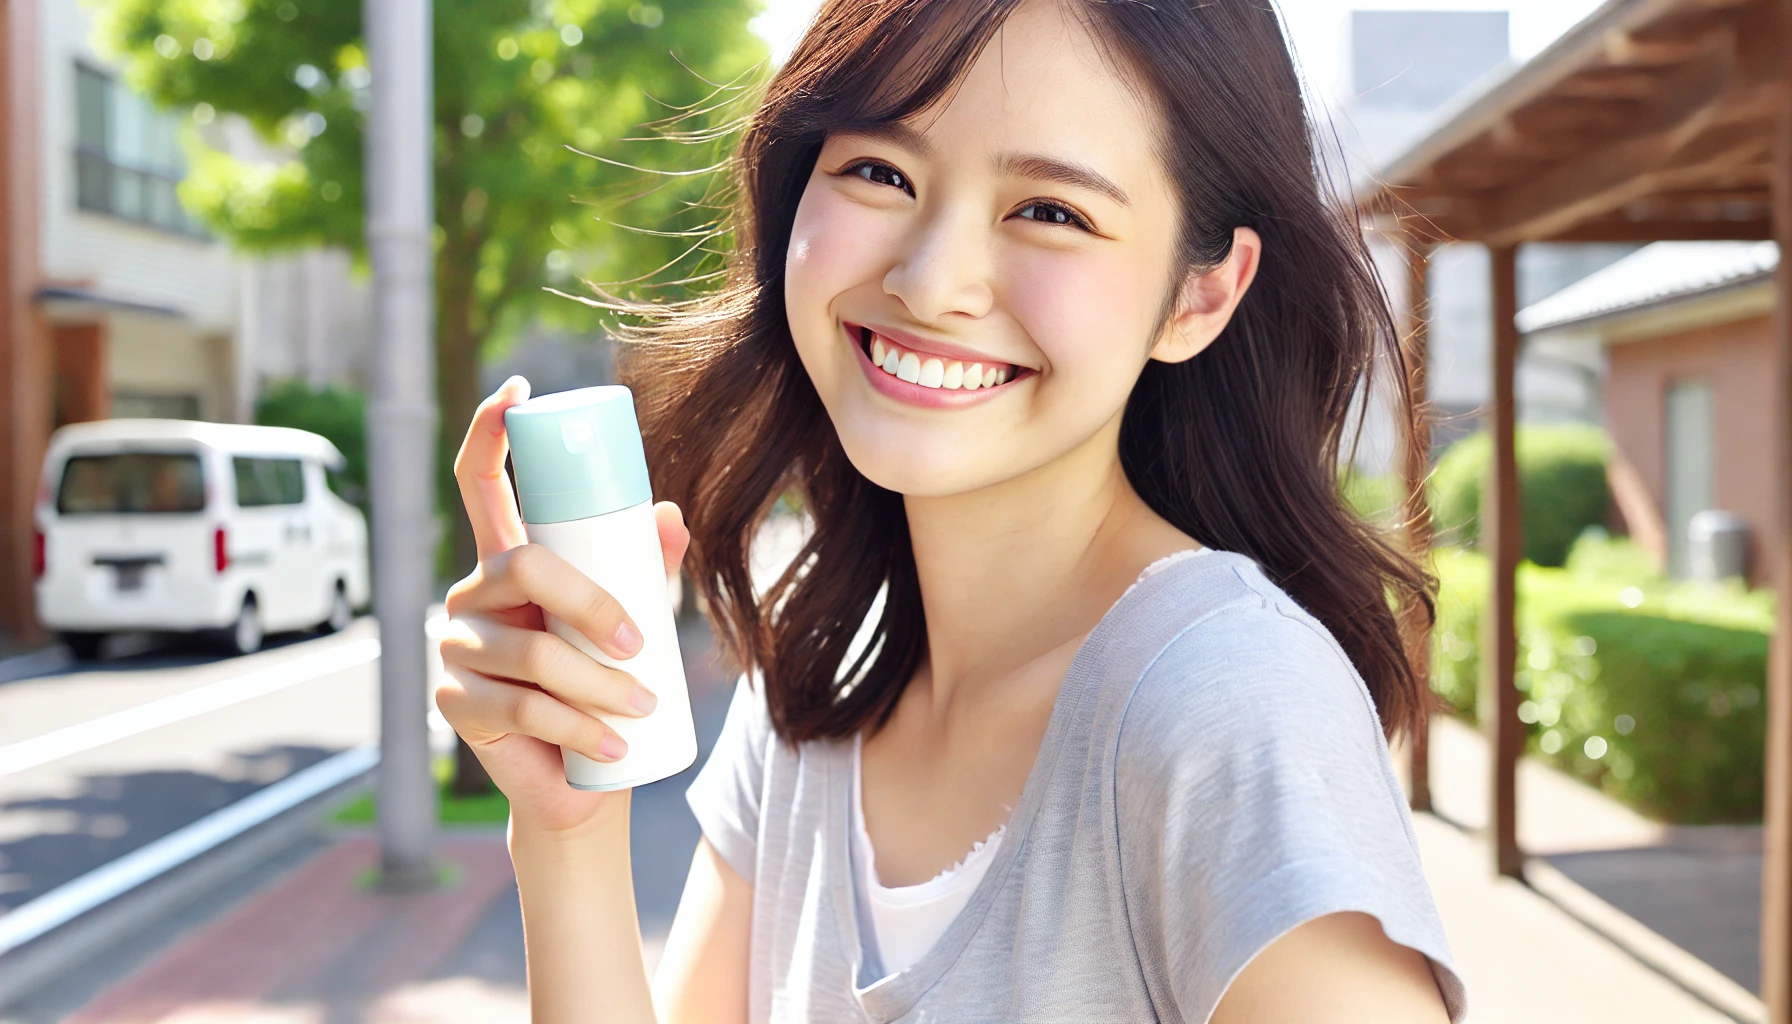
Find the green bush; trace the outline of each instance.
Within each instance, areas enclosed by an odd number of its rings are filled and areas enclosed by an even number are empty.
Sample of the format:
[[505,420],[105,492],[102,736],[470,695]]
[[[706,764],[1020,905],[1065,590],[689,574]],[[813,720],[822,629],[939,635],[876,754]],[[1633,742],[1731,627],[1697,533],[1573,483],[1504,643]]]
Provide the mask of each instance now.
[[[1562,566],[1572,544],[1585,528],[1606,522],[1609,499],[1606,471],[1609,445],[1602,430],[1587,424],[1522,426],[1515,436],[1524,540],[1524,557],[1541,566]],[[1439,541],[1473,547],[1478,544],[1481,495],[1491,459],[1491,440],[1485,431],[1479,431],[1450,446],[1438,461],[1431,481],[1430,500]]]
[[1404,518],[1405,482],[1400,472],[1391,471],[1373,475],[1366,475],[1352,468],[1340,474],[1340,490],[1346,502],[1359,517],[1386,529],[1397,528]]
[[255,404],[255,423],[310,430],[329,439],[345,455],[346,467],[341,473],[330,473],[330,485],[344,498],[366,509],[366,445],[364,396],[358,390],[332,385],[315,390],[303,381],[294,379],[277,382],[265,387]]
[[[1576,545],[1566,570],[1521,563],[1519,576],[1517,685],[1529,751],[1655,818],[1678,823],[1747,822],[1761,819],[1765,740],[1764,683],[1774,595],[1729,584],[1672,582],[1655,574],[1634,544],[1590,535]],[[1439,618],[1433,637],[1433,686],[1470,719],[1478,687],[1480,618],[1488,583],[1487,561],[1476,553],[1443,549],[1436,559],[1441,582]]]

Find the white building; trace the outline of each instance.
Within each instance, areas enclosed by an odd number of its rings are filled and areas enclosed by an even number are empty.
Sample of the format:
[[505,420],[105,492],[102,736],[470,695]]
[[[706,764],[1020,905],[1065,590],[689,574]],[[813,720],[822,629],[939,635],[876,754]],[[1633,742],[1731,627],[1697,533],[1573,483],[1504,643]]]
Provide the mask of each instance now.
[[[185,112],[159,111],[127,87],[91,44],[92,25],[87,5],[66,0],[37,0],[41,40],[39,146],[41,284],[36,298],[51,326],[55,422],[142,414],[240,422],[250,417],[256,392],[266,379],[297,376],[316,384],[360,378],[367,333],[367,285],[353,275],[346,254],[318,250],[269,259],[247,259],[205,232],[181,209],[174,192],[186,168],[181,142]],[[207,141],[244,157],[281,160],[242,124],[220,121],[206,132]]]

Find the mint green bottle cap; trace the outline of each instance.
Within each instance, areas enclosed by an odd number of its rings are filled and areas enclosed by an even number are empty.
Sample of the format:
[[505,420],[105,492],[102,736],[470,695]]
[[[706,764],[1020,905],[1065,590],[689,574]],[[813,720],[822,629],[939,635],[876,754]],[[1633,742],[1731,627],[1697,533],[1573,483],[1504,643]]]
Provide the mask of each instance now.
[[541,395],[505,410],[505,423],[523,521],[535,524],[564,522],[608,514],[651,500],[651,490],[642,442],[630,390],[622,385],[607,385]]

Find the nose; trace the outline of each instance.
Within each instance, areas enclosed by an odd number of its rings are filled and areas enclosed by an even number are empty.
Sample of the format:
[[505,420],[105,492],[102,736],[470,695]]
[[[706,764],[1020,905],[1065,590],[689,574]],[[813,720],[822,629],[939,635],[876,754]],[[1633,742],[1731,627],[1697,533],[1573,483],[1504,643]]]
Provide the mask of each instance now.
[[923,323],[935,323],[954,313],[978,319],[988,314],[993,304],[988,253],[992,250],[988,232],[969,211],[940,210],[918,222],[906,252],[886,273],[883,284],[887,293],[901,300],[914,318]]

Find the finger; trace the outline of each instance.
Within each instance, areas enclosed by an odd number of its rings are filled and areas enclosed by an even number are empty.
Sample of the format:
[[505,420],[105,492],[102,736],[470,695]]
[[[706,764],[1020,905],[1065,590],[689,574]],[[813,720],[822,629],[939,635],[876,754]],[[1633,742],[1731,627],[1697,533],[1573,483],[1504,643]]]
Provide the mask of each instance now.
[[454,463],[454,473],[475,537],[478,556],[481,560],[525,542],[526,536],[504,464],[508,446],[504,423],[504,411],[529,397],[529,383],[521,376],[512,376],[478,407]]
[[658,704],[655,694],[628,673],[597,662],[560,637],[546,631],[518,628],[477,616],[450,621],[447,633],[441,640],[442,658],[489,676],[523,680],[537,684],[562,701],[587,713],[604,712],[644,718]]
[[666,572],[669,578],[677,572],[688,549],[690,534],[683,521],[682,512],[677,505],[669,501],[655,503],[653,508],[662,548]]
[[634,656],[642,647],[642,634],[620,602],[557,554],[540,544],[524,543],[501,552],[480,564],[481,581],[461,592],[460,613],[496,612],[532,603],[585,635],[605,653],[622,660]]
[[601,720],[576,710],[546,692],[516,683],[501,681],[457,665],[449,665],[444,682],[436,688],[437,707],[453,727],[469,743],[489,743],[510,734],[523,734],[566,747],[595,760],[608,762],[620,759],[627,751],[627,742]]

